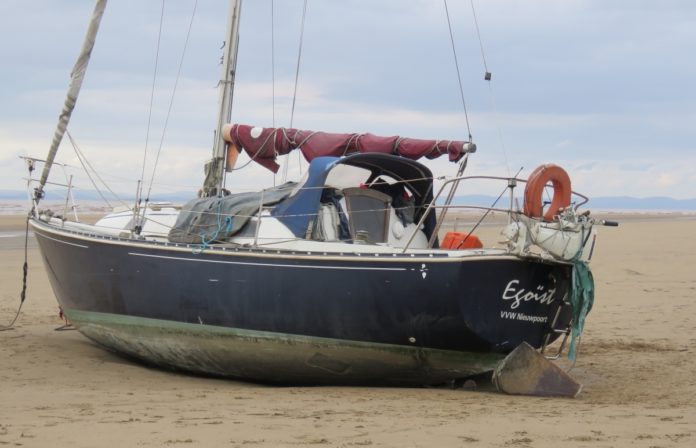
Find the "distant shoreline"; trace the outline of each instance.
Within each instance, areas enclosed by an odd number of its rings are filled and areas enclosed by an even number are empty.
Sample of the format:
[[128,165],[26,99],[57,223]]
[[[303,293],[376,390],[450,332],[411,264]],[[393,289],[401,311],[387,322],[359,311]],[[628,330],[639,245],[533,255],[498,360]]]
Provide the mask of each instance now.
[[[590,210],[594,213],[603,214],[688,214],[696,214],[696,209],[680,208],[672,208],[610,207],[604,206],[592,207],[592,201],[590,201],[589,206],[583,206],[583,210]],[[4,199],[0,198],[0,215],[23,214],[29,212],[29,201],[26,199]],[[84,212],[106,212],[112,209],[102,201],[98,200],[90,200],[84,199],[77,201],[78,209]],[[65,204],[65,200],[45,199],[41,202],[42,208],[50,208],[54,210],[64,209]],[[461,197],[456,197],[453,206],[462,205],[486,207],[490,206],[492,202],[483,202],[480,198],[464,203]],[[160,202],[180,205],[188,202],[191,198],[179,200],[159,200],[155,199],[150,202],[155,203]],[[130,205],[134,200],[125,200]],[[501,208],[507,207],[507,202],[501,206]],[[111,205],[118,205],[115,202]],[[477,212],[472,209],[472,213]]]
[[[595,210],[599,213],[696,213],[696,198],[682,199],[677,199],[669,197],[644,197],[640,198],[625,196],[600,196],[591,198],[585,209]],[[13,209],[15,213],[25,213],[28,209],[28,200],[25,193],[6,190],[0,190],[0,214],[6,214]],[[509,198],[498,198],[486,195],[465,195],[454,196],[452,204],[482,207],[489,207],[494,203],[503,208],[507,207],[509,203]],[[88,192],[77,193],[75,198],[81,209],[104,211],[109,210],[102,199],[95,194]],[[165,202],[177,204],[186,203],[195,197],[195,191],[157,194],[151,197],[151,202]],[[64,206],[64,196],[53,194],[48,196],[43,200],[43,204],[51,204],[52,208],[57,209]],[[134,199],[125,194],[121,199],[129,204],[133,203]],[[119,204],[124,202],[110,199],[111,204]],[[516,201],[521,204],[524,198],[516,197]],[[445,198],[441,198],[437,203],[441,205]]]
[[[696,221],[696,211],[626,210],[591,210],[591,217],[616,221],[620,223],[641,222]],[[0,231],[15,231],[24,230],[26,218],[29,208],[23,200],[23,207],[18,208],[15,204],[10,204],[6,201],[0,201]],[[456,230],[464,231],[467,227],[476,223],[484,212],[480,210],[451,210],[447,216],[444,229],[450,227]],[[110,212],[110,208],[100,203],[82,203],[78,211],[79,220],[83,222],[94,223],[102,216]],[[488,215],[483,223],[483,227],[504,225],[507,221],[507,213],[499,212],[493,212]],[[64,204],[51,201],[45,201],[42,208],[49,208],[59,213],[63,212]],[[73,214],[69,211],[68,218],[73,221]]]
[[[618,207],[614,208],[595,208],[591,207],[583,207],[584,210],[590,210],[593,216],[607,217],[608,216],[620,216],[626,218],[685,218],[696,217],[696,210],[686,209],[648,209],[622,208]],[[29,212],[30,208],[27,200],[15,200],[11,199],[5,200],[0,199],[0,216],[18,216],[25,215]],[[92,215],[109,213],[113,208],[100,201],[93,201],[86,200],[78,202],[78,215],[83,214]],[[45,200],[41,204],[41,209],[51,209],[57,212],[62,212],[65,207],[65,201]],[[483,212],[479,209],[463,210],[465,209],[453,210],[449,213],[471,216],[472,215],[479,215]],[[180,205],[187,201],[152,201],[153,203],[158,202],[167,202]]]

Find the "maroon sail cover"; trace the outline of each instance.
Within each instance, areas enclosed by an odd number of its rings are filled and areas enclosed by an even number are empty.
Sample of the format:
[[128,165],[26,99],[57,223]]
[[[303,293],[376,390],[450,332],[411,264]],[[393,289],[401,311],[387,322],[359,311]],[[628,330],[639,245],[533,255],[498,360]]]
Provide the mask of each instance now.
[[279,167],[275,160],[278,155],[284,155],[295,149],[299,148],[308,162],[319,156],[334,156],[338,157],[353,153],[374,152],[397,155],[415,160],[425,157],[431,160],[447,153],[450,161],[457,162],[467,153],[475,151],[475,145],[462,141],[413,139],[396,136],[382,137],[367,133],[341,134],[301,130],[289,128],[264,128],[238,124],[224,126],[223,130],[225,140],[246,152],[251,159],[275,173]]

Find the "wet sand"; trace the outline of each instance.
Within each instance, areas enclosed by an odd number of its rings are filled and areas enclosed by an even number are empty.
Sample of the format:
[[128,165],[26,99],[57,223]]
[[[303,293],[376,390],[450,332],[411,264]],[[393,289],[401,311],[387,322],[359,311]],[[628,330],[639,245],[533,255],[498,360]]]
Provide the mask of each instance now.
[[[237,446],[266,447],[310,445],[332,447],[369,446],[414,447],[462,446],[537,447],[696,447],[696,244],[694,215],[620,215],[620,228],[601,228],[592,264],[597,288],[595,306],[586,323],[579,359],[572,373],[585,387],[577,399],[561,399],[507,396],[483,390],[315,387],[270,387],[234,381],[197,377],[148,368],[104,350],[74,331],[54,331],[62,322],[35,244],[30,244],[28,296],[16,329],[0,333],[0,445],[34,447],[57,446],[85,447],[102,446]],[[13,317],[21,287],[23,216],[0,218],[0,325]],[[496,238],[491,226],[478,229],[486,242]]]

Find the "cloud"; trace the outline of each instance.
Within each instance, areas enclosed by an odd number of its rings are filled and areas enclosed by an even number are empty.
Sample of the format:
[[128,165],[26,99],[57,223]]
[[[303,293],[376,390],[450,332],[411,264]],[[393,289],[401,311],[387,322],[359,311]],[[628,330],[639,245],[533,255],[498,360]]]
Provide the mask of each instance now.
[[679,176],[673,172],[667,173],[662,173],[658,175],[657,182],[657,186],[664,188],[671,188],[679,183]]
[[[482,79],[482,62],[468,2],[449,2],[451,16],[473,136],[480,149],[471,159],[468,174],[513,174],[522,166],[524,176],[540,163],[555,162],[567,167],[577,188],[590,194],[694,196],[696,178],[694,158],[696,90],[690,88],[696,75],[696,25],[690,1],[664,4],[542,0],[537,2],[484,1],[475,3],[488,63],[494,75],[490,90]],[[409,1],[310,2],[293,124],[297,127],[338,132],[360,132],[428,138],[466,139],[467,135],[442,3],[425,0]],[[92,162],[124,192],[131,193],[140,174],[145,140],[159,11],[158,3],[126,1],[110,3],[70,129]],[[0,51],[8,62],[0,73],[0,188],[13,188],[25,171],[18,154],[45,155],[68,84],[67,76],[83,35],[91,7],[44,1],[30,5],[0,4]],[[224,24],[219,2],[200,3],[164,145],[157,182],[162,189],[195,188],[202,182],[202,164],[210,155],[217,110],[220,45]],[[268,2],[245,3],[233,120],[268,127],[273,121]],[[290,122],[301,9],[299,2],[277,2],[275,124],[287,126]],[[158,147],[191,6],[187,2],[167,5],[159,75],[150,135],[150,150]],[[267,186],[275,180],[271,172],[252,164],[227,179],[236,188]],[[441,160],[427,162],[437,173],[454,174],[457,166]],[[64,143],[58,158],[76,164],[70,145]],[[301,170],[293,158],[291,176],[299,176]],[[496,195],[499,188],[481,184],[484,191]],[[90,187],[83,175],[78,183]]]
[[[633,152],[644,156],[627,162],[621,155],[600,162],[587,159],[588,154],[608,152],[602,145],[573,139],[558,139],[546,149],[534,148],[534,143],[514,140],[508,155],[513,166],[506,167],[497,140],[497,127],[487,122],[496,119],[510,136],[517,132],[542,131],[551,135],[561,135],[569,129],[581,130],[601,126],[621,127],[632,120],[628,117],[605,114],[540,114],[506,113],[497,115],[478,113],[473,115],[480,124],[479,152],[472,156],[470,171],[477,168],[477,174],[499,175],[514,174],[517,163],[526,167],[523,176],[540,163],[553,161],[567,167],[572,174],[576,185],[592,194],[605,195],[637,194],[652,195],[659,189],[660,194],[677,197],[688,197],[677,190],[688,177],[688,164],[683,160],[666,161],[656,155],[653,147]],[[326,96],[326,90],[320,83],[304,86],[302,101],[295,123],[297,127],[339,132],[370,132],[387,135],[399,134],[419,138],[465,138],[463,114],[458,112],[426,112],[409,109],[332,100]],[[95,90],[86,92],[82,114],[105,114],[106,122],[89,131],[80,132],[90,127],[83,123],[72,128],[82,148],[99,171],[112,174],[120,192],[128,192],[133,189],[142,167],[144,136],[142,123],[137,133],[131,129],[124,131],[110,124],[120,115],[142,115],[146,110],[140,105],[134,105],[136,98],[142,95],[142,90],[117,89],[113,91]],[[195,187],[202,181],[202,166],[210,154],[209,140],[205,134],[213,127],[209,122],[178,120],[181,127],[170,127],[171,136],[166,139],[155,183],[166,192]],[[265,126],[269,125],[271,90],[268,83],[255,83],[240,91],[236,98],[234,114],[238,121]],[[238,171],[229,177],[232,188],[260,188],[273,183],[274,175],[252,163],[244,172]],[[30,134],[35,124],[23,123],[12,130],[5,130],[1,134],[5,142],[22,142],[25,151],[41,155],[46,149],[48,140],[24,139],[19,134]],[[185,116],[195,109],[213,107],[214,99],[202,85],[189,90],[183,89],[180,104]],[[287,87],[277,89],[278,94],[276,115],[281,125],[280,117],[289,117],[291,100],[288,83],[279,83]],[[429,163],[438,173],[453,174],[457,167],[443,159]],[[80,164],[65,141],[60,158],[75,167]],[[146,178],[150,176],[152,160],[159,141],[158,135],[153,134]],[[484,193],[497,194],[499,187],[481,184]],[[291,165],[291,178],[299,176],[299,168],[294,160]],[[190,136],[180,138],[189,132],[200,137],[196,142]]]

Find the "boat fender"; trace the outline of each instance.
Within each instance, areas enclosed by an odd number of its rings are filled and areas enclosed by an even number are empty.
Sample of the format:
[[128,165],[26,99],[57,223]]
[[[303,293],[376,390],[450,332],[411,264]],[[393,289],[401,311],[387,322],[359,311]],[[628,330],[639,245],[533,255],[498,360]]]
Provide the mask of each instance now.
[[557,259],[569,261],[582,256],[583,249],[588,231],[582,223],[572,223],[562,218],[558,222],[552,223],[534,222],[529,229],[529,235],[532,243],[543,249]]
[[405,228],[401,221],[397,219],[398,220],[395,220],[391,226],[392,235],[398,240],[402,239],[404,235],[405,229]]
[[[524,214],[531,218],[541,218],[547,222],[552,222],[560,210],[570,205],[571,193],[571,181],[566,171],[562,168],[554,164],[545,164],[536,168],[529,177],[525,190],[524,201]],[[552,184],[554,192],[552,201],[545,214],[543,208],[542,196],[544,189],[549,182]]]
[[502,229],[501,233],[505,238],[505,242],[510,253],[518,255],[524,255],[528,250],[530,243],[528,235],[528,229],[526,224],[519,222],[512,222]]

